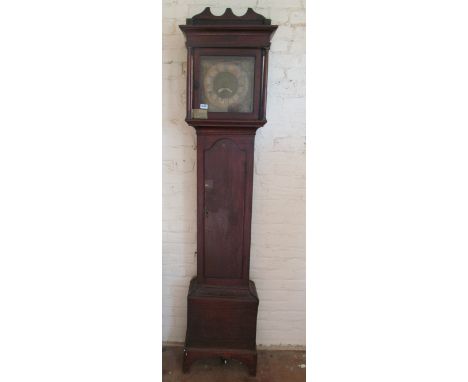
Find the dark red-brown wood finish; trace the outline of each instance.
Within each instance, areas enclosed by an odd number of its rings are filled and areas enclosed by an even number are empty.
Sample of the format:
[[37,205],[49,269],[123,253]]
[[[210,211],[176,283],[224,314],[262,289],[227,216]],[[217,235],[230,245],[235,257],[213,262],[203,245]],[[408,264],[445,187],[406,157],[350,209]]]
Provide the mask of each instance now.
[[[246,364],[251,374],[255,376],[257,359],[256,346],[256,322],[259,301],[254,283],[249,279],[254,151],[254,142],[256,130],[265,124],[268,59],[270,40],[277,26],[271,25],[269,20],[249,9],[244,16],[235,16],[229,8],[220,16],[214,16],[207,7],[203,12],[187,20],[187,24],[179,26],[186,38],[187,55],[187,123],[197,129],[197,275],[191,282],[188,293],[187,326],[183,368],[186,373],[194,361],[208,357],[236,358]],[[200,105],[200,62],[202,56],[244,56],[254,57],[253,106],[250,112],[208,112],[205,119],[194,118],[191,111]]]

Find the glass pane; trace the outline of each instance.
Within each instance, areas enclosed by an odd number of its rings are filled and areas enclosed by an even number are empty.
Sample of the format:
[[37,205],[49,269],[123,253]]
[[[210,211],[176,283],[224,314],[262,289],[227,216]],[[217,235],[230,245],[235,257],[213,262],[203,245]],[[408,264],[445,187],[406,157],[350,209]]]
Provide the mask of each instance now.
[[254,65],[255,63],[255,57],[225,56],[201,56],[200,60],[201,66],[200,100],[201,104],[208,105],[208,112],[236,112],[249,113],[253,112]]

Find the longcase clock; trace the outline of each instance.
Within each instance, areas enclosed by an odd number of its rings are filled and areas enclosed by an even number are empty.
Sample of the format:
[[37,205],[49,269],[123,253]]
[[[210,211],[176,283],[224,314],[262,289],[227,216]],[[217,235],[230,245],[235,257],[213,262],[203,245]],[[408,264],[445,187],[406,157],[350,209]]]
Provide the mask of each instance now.
[[265,114],[267,82],[268,54],[271,37],[277,28],[267,19],[250,9],[242,16],[235,16],[229,7],[222,16],[214,16],[208,7],[203,12],[187,20],[186,25],[179,26],[186,38],[187,55],[187,123],[195,128],[197,133],[197,274],[189,286],[187,308],[187,328],[184,355],[183,369],[186,373],[194,361],[209,357],[234,358],[246,364],[251,374],[255,375],[257,362],[256,339],[257,314],[259,302],[254,282],[249,279],[251,229],[254,141],[256,130],[266,123]]

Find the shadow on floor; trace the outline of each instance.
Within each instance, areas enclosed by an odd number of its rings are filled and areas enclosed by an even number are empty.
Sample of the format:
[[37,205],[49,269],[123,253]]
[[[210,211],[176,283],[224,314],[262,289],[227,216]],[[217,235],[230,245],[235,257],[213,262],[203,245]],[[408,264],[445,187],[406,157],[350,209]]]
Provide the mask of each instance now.
[[255,381],[260,382],[304,382],[306,379],[306,370],[305,366],[306,358],[305,351],[262,350],[258,351],[257,372],[256,377],[249,376],[247,369],[243,364],[235,360],[229,360],[227,364],[223,363],[220,358],[209,359],[197,361],[193,364],[189,373],[185,374],[182,373],[182,366],[183,348],[178,346],[164,346],[162,354],[163,382],[251,382]]

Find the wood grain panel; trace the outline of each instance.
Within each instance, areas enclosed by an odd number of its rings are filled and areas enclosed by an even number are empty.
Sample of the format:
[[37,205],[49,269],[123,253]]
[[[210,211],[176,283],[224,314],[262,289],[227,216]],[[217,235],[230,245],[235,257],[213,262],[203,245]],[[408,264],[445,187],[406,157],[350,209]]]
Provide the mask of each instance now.
[[204,181],[205,209],[204,213],[205,227],[205,278],[242,278],[242,255],[244,238],[243,229],[245,197],[245,177],[246,153],[238,147],[236,143],[229,139],[220,139],[209,149],[205,151],[204,165],[205,177]]

